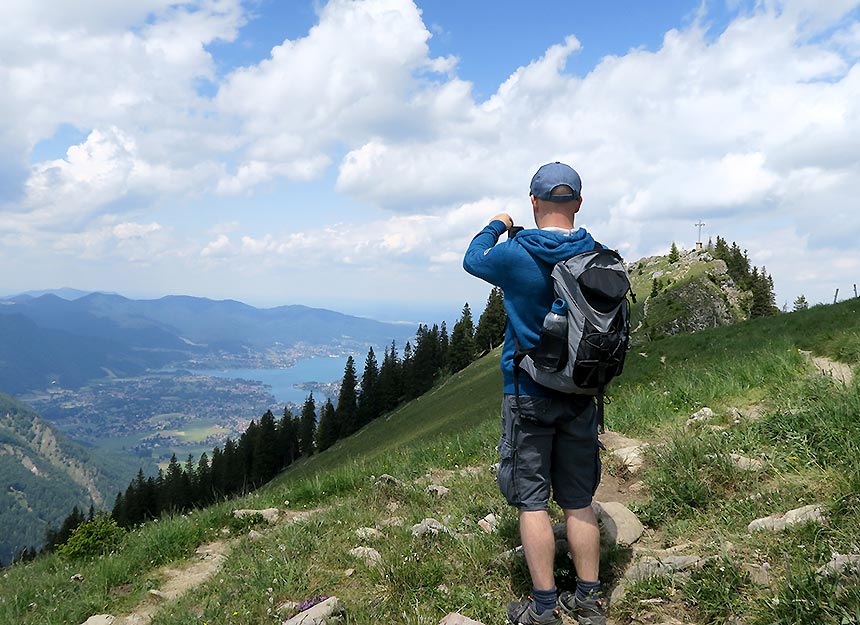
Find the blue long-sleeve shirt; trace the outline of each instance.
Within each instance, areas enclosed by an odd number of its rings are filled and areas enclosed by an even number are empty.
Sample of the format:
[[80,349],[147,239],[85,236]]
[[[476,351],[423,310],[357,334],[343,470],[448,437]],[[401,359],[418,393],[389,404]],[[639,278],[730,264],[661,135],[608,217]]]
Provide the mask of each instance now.
[[[551,273],[554,265],[576,254],[594,249],[595,241],[583,227],[566,233],[548,230],[530,229],[519,232],[514,238],[497,245],[498,239],[506,230],[504,222],[495,219],[475,236],[467,249],[463,264],[466,271],[502,289],[508,321],[501,361],[504,383],[504,394],[515,394],[514,373],[515,335],[521,350],[528,350],[537,346],[543,321],[555,298]],[[519,376],[519,394],[545,397],[553,395],[552,391],[534,382],[524,371]]]

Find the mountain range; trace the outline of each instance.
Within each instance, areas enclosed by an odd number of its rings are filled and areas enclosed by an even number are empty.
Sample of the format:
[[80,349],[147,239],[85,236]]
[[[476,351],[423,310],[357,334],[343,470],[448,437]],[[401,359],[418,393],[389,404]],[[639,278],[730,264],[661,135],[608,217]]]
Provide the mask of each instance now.
[[14,395],[56,384],[69,388],[75,388],[94,378],[110,375],[131,376],[169,365],[226,355],[241,357],[274,349],[287,359],[312,354],[362,352],[372,345],[381,346],[395,340],[402,344],[415,330],[406,324],[386,323],[327,310],[298,305],[261,309],[233,300],[220,301],[186,296],[168,296],[154,300],[133,300],[116,294],[92,293],[70,300],[52,293],[35,296],[24,294],[0,300],[0,390]]

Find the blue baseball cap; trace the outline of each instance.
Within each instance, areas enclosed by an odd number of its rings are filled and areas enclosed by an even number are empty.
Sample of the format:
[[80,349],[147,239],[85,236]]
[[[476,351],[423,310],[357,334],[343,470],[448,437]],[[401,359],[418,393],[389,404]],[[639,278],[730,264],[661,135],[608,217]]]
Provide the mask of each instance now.
[[[559,162],[554,162],[541,166],[531,180],[530,194],[542,200],[561,203],[573,201],[579,199],[581,193],[582,183],[579,175],[574,169],[567,165]],[[552,190],[561,185],[567,185],[573,190],[573,194],[557,195],[552,195]]]

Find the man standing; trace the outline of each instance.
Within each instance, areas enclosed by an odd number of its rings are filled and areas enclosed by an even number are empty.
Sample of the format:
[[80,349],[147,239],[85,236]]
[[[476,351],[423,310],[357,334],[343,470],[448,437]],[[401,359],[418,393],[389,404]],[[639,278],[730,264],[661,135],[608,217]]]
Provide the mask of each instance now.
[[[497,215],[473,239],[464,257],[465,270],[502,289],[508,321],[501,362],[504,382],[498,483],[509,504],[518,508],[521,539],[533,586],[532,596],[525,602],[511,601],[506,612],[513,625],[561,624],[561,611],[574,615],[580,625],[605,625],[605,610],[599,597],[599,528],[591,503],[599,481],[601,468],[598,450],[597,411],[592,396],[559,393],[535,383],[524,371],[514,374],[517,347],[524,352],[537,346],[543,321],[555,298],[551,273],[554,265],[579,253],[595,249],[595,241],[584,228],[574,229],[574,219],[582,204],[580,176],[570,166],[556,162],[542,166],[531,179],[530,196],[537,229],[523,230],[497,246],[498,238],[514,225],[511,216],[505,213]],[[558,593],[553,574],[555,543],[547,509],[551,490],[554,498],[564,512],[567,528],[567,537],[577,576],[577,591]]]

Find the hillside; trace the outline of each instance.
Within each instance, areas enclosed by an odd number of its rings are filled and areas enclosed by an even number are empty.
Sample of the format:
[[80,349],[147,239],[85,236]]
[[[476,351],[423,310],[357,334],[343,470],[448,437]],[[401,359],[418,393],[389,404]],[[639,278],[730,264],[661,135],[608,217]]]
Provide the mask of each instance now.
[[[820,373],[812,356],[856,366],[860,363],[860,301],[854,301],[652,341],[640,352],[631,352],[624,375],[613,388],[606,422],[615,435],[641,438],[643,465],[640,469],[610,451],[604,458],[604,482],[597,499],[624,502],[646,524],[646,532],[632,547],[606,544],[600,568],[607,592],[616,591],[611,614],[613,621],[775,624],[855,623],[860,612],[860,585],[848,569],[832,574],[815,572],[837,554],[857,558],[860,529],[860,384]],[[179,517],[167,518],[129,533],[113,554],[81,562],[52,556],[11,568],[0,580],[0,623],[82,623],[94,613],[152,616],[152,624],[282,622],[295,608],[287,604],[326,594],[339,596],[352,623],[437,623],[447,612],[458,611],[485,623],[502,623],[506,601],[528,589],[522,559],[501,555],[517,545],[516,517],[499,495],[489,468],[496,460],[500,376],[497,350],[416,400],[317,455],[302,461],[257,493]],[[814,503],[825,521],[792,526],[779,533],[749,530],[752,521]],[[272,520],[231,518],[234,508],[278,509]],[[559,586],[571,584],[569,560],[557,559]],[[493,512],[497,530],[486,534],[477,523]],[[161,605],[145,598],[152,587],[162,591]]]
[[628,265],[632,286],[638,300],[631,311],[635,342],[641,343],[665,336],[696,332],[704,329],[734,324],[747,318],[752,294],[737,288],[728,272],[726,262],[716,259],[706,250],[683,251],[678,261],[671,263],[667,255],[646,257]]
[[44,543],[46,527],[57,528],[75,505],[85,510],[91,502],[98,508],[110,506],[117,491],[125,487],[137,471],[139,462],[132,466],[116,457],[101,454],[97,457],[84,448],[68,440],[27,407],[0,392],[0,489],[0,563],[8,564],[16,553],[26,547],[39,547]]

